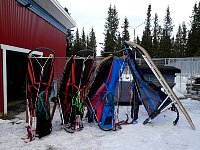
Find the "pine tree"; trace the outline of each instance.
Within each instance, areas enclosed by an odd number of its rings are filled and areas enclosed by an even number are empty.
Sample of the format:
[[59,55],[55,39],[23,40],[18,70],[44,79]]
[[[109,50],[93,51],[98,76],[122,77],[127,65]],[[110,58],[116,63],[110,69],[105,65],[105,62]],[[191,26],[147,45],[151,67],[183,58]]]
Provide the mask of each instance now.
[[168,6],[166,11],[166,15],[164,19],[164,26],[162,31],[162,35],[161,39],[160,44],[161,57],[169,57],[171,56],[172,44],[171,37],[173,29],[172,20],[172,19],[170,15],[170,13],[169,6]]
[[118,13],[115,6],[112,8],[111,4],[110,7],[108,9],[108,17],[106,19],[105,28],[104,32],[105,30],[104,36],[105,34],[104,45],[104,50],[102,51],[102,55],[105,56],[106,56],[109,54],[105,52],[113,52],[116,48],[118,44],[117,42],[117,38],[118,28],[119,22]]
[[148,52],[150,55],[151,56],[153,55],[152,48],[152,44],[151,29],[151,5],[149,5],[148,8],[147,12],[147,16],[145,28],[143,32],[141,44]]
[[122,34],[122,43],[126,42],[124,41],[129,41],[130,39],[130,35],[128,30],[129,26],[129,22],[127,18],[128,17],[125,17],[124,22],[122,26],[123,29]]

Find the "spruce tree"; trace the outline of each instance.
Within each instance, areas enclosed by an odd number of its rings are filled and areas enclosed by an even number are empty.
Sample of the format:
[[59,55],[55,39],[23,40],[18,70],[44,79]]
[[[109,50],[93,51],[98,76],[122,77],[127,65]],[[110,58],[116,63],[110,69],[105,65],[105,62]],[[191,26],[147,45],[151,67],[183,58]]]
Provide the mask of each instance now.
[[141,44],[148,52],[150,55],[151,56],[153,55],[152,48],[152,44],[151,29],[151,5],[148,6],[147,15],[145,28],[143,32]]
[[[96,42],[96,38],[95,33],[93,28],[92,26],[91,32],[90,30],[89,36],[88,49],[94,50],[95,52],[95,56],[96,54],[96,48],[97,46]],[[91,54],[90,53],[90,55],[91,55]]]
[[136,42],[137,44],[141,45],[141,42],[138,36],[137,35]]
[[176,37],[174,45],[174,56],[177,57],[181,57],[182,45],[182,29],[181,25],[179,25],[178,30],[176,34]]
[[189,31],[188,38],[188,50],[187,52],[188,56],[200,56],[200,41],[199,43],[200,39],[200,1],[198,6],[195,2],[195,4],[192,12],[191,21],[191,30]]
[[85,47],[87,46],[86,43],[86,37],[85,32],[83,27],[82,31],[81,40],[81,48],[82,50],[87,48]]
[[125,17],[122,27],[123,28],[122,35],[122,43],[126,42],[124,41],[129,41],[130,39],[130,35],[128,30],[129,26],[129,22],[127,18],[128,17]]
[[79,32],[77,27],[77,29],[75,34],[74,45],[72,50],[72,54],[75,55],[76,55],[79,50],[81,50],[81,42]]
[[112,39],[111,41],[111,36],[109,30],[107,30],[105,34],[104,45],[103,50],[101,52],[101,56],[105,57],[109,55],[108,53],[109,51],[108,52],[109,48],[109,47],[113,46],[111,44]]
[[89,42],[89,36],[87,34],[86,41],[87,49],[89,49],[89,44],[90,40]]
[[174,53],[173,57],[186,57],[187,55],[186,51],[187,49],[187,28],[185,24],[185,22],[183,22],[182,25],[179,25],[178,30],[176,34],[176,38],[174,44]]
[[71,30],[67,30],[66,41],[66,57],[70,57],[72,53],[73,47],[73,37],[74,39],[72,32],[71,34]]
[[105,28],[104,32],[105,30],[104,36],[105,34],[104,45],[104,50],[102,51],[102,55],[105,56],[109,55],[108,54],[107,52],[112,52],[116,49],[118,45],[117,40],[118,27],[119,23],[118,13],[115,6],[112,8],[111,4],[110,7],[108,9],[108,17],[106,19]]
[[117,35],[116,45],[117,45],[115,50],[118,50],[122,48],[122,43],[123,45],[121,34],[120,36],[120,32],[118,32]]
[[168,6],[166,11],[166,15],[164,19],[164,26],[162,31],[162,35],[160,43],[160,47],[161,57],[171,57],[172,43],[171,39],[173,28],[172,19],[170,15],[170,13],[169,6]]
[[175,43],[175,39],[173,35],[171,39],[171,44],[170,57],[177,57],[176,54],[175,48],[174,47]]
[[152,45],[152,57],[158,57],[159,55],[159,33],[160,35],[159,27],[160,29],[158,22],[158,16],[156,12],[155,15],[154,20],[153,33],[153,37],[152,42],[153,40]]
[[187,48],[188,34],[187,36],[188,33],[187,28],[185,22],[183,22],[182,25],[182,46],[181,57],[186,57],[187,55]]

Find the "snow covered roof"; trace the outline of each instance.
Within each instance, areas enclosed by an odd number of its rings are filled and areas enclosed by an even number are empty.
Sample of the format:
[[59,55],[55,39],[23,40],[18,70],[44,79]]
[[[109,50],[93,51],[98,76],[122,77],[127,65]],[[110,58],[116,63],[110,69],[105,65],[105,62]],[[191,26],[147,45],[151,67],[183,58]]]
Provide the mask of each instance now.
[[72,18],[64,9],[59,3],[57,0],[33,0],[39,5],[51,15],[57,20],[64,26],[68,29],[70,29],[76,26],[76,23]]

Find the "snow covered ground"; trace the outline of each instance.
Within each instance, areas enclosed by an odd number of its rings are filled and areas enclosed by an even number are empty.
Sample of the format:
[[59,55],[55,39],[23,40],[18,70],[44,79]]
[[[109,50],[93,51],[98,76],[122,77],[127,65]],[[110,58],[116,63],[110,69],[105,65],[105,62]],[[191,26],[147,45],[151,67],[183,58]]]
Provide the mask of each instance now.
[[[122,126],[122,129],[115,131],[104,131],[100,130],[96,123],[88,124],[86,120],[83,120],[84,126],[84,130],[71,134],[61,129],[61,122],[57,108],[53,121],[53,130],[51,134],[41,139],[37,139],[31,142],[26,143],[21,139],[26,137],[25,120],[25,114],[24,112],[16,116],[16,119],[10,120],[0,120],[0,149],[5,150],[32,150],[34,149],[41,150],[104,150],[108,149],[112,150],[148,150],[200,150],[200,101],[189,99],[183,99],[181,101],[191,117],[196,128],[196,130],[192,130],[189,124],[181,112],[179,110],[180,116],[179,123],[175,126],[173,126],[173,122],[176,117],[176,113],[169,110],[162,113],[149,123],[147,125],[143,125],[143,121],[147,118],[147,114],[143,106],[140,106],[139,118],[137,124],[125,125]],[[119,120],[126,119],[125,113],[130,113],[130,108],[126,106],[121,106],[120,109]],[[174,90],[178,96],[184,96],[180,93],[183,82],[181,85],[177,84]]]

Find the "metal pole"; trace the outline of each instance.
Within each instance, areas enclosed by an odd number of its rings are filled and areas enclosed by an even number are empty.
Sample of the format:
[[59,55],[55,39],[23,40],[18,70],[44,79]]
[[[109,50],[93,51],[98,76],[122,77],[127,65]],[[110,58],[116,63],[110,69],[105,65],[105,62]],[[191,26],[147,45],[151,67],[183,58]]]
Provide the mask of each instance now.
[[[134,30],[134,41],[136,44],[135,33],[135,27]],[[135,59],[135,61],[137,57],[136,56],[137,55],[135,50]]]
[[134,42],[136,42],[135,35],[135,27],[134,30]]
[[[130,26],[128,27],[131,27],[134,31],[134,40],[135,44],[136,42],[135,30],[139,27],[145,23],[145,21],[143,22],[134,28]],[[135,53],[135,61],[137,57],[136,56],[136,50]]]

